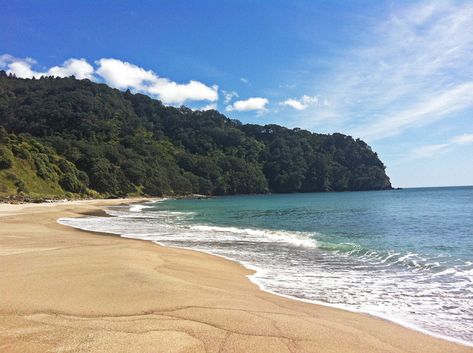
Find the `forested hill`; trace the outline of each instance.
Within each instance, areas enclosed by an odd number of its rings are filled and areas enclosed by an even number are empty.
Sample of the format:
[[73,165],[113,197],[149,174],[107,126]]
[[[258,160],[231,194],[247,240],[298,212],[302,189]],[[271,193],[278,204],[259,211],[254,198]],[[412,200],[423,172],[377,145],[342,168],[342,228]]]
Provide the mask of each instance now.
[[100,197],[111,197],[129,195],[166,195],[195,193],[209,195],[219,195],[249,193],[333,191],[386,189],[392,188],[383,163],[365,142],[337,133],[331,135],[319,134],[299,129],[290,129],[275,125],[252,125],[229,119],[215,110],[205,111],[193,111],[184,107],[179,108],[169,107],[144,95],[121,91],[86,80],[66,78],[17,79],[0,70],[0,197],[17,193],[59,197],[77,194]]

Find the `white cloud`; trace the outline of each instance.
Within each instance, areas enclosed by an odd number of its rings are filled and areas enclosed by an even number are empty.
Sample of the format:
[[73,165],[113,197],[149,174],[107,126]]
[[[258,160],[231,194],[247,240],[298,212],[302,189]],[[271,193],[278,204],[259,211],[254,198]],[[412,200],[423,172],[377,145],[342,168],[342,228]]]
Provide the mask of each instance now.
[[458,116],[462,112],[473,110],[473,26],[473,2],[449,0],[390,6],[391,13],[376,24],[366,28],[353,47],[344,51],[342,55],[330,60],[330,66],[324,71],[325,77],[319,78],[313,88],[323,92],[330,104],[321,108],[317,115],[309,114],[302,115],[299,124],[305,127],[312,128],[323,120],[331,130],[342,129],[355,136],[365,138],[371,141],[399,134],[405,131],[426,126],[442,119]]
[[[30,67],[36,63],[32,58],[26,58],[22,59],[14,57],[8,54],[0,55],[0,68],[5,70],[9,74],[14,74],[18,77],[25,78],[32,78],[36,73]],[[38,77],[42,76],[40,74]]]
[[160,78],[152,85],[147,90],[150,94],[155,95],[165,103],[168,104],[183,104],[186,100],[200,101],[204,100],[213,102],[218,100],[218,86],[214,85],[210,87],[200,82],[192,80],[185,84],[181,84],[165,79]]
[[197,109],[203,111],[212,110],[217,110],[217,104],[215,103],[210,103],[199,109]]
[[46,76],[65,77],[74,76],[78,79],[88,79],[96,81],[103,81],[110,86],[119,89],[129,89],[135,92],[140,92],[149,95],[154,98],[158,98],[166,104],[182,104],[187,101],[205,101],[216,102],[218,99],[218,85],[208,86],[196,80],[191,80],[187,83],[180,84],[165,78],[160,77],[151,70],[146,70],[133,64],[112,58],[103,58],[96,61],[97,69],[96,69],[84,59],[80,59],[72,58],[67,60],[60,66],[54,66],[43,72],[36,71],[32,68],[37,62],[30,58],[17,58],[6,54],[0,56],[0,69],[5,69],[7,73],[15,74],[17,77],[28,78]]
[[7,64],[7,68],[6,72],[9,74],[13,74],[21,78],[31,78],[35,76],[39,77],[43,75],[40,73],[34,72],[31,68],[31,64],[25,61],[15,61]]
[[250,84],[250,83],[249,79],[245,77],[241,77],[240,80],[242,82],[246,84]]
[[74,76],[78,79],[88,79],[92,80],[93,78],[94,68],[84,59],[76,59],[72,58],[65,61],[62,66],[56,66],[52,67],[47,71],[47,75],[62,77]]
[[116,59],[110,58],[103,58],[95,62],[98,66],[97,70],[97,74],[101,76],[107,84],[115,88],[122,89],[132,89],[141,91],[146,89],[151,83],[157,79],[156,75],[150,70],[146,70],[133,64]]
[[3,69],[12,58],[13,60],[13,57],[11,55],[7,54],[4,54],[0,55],[0,68],[2,68]]
[[448,142],[440,144],[434,144],[421,146],[413,149],[409,155],[408,159],[415,159],[432,157],[437,155],[440,153],[448,151],[459,145],[473,144],[473,134],[464,134],[456,136],[452,137]]
[[72,58],[66,61],[60,66],[55,66],[43,72],[33,71],[32,66],[36,64],[36,61],[30,58],[16,58],[10,55],[6,54],[0,57],[0,68],[6,69],[6,72],[14,74],[18,77],[27,78],[46,76],[65,77],[74,76],[78,79],[93,79],[94,68],[84,59],[78,59]]
[[288,99],[280,103],[280,105],[286,105],[291,107],[297,110],[303,110],[307,108],[308,107],[304,105],[299,101],[295,99]]
[[428,97],[424,100],[408,106],[401,110],[388,114],[377,121],[371,122],[365,126],[357,130],[359,135],[363,135],[366,138],[373,140],[378,138],[390,136],[410,127],[419,127],[424,125],[446,117],[455,112],[461,111],[473,105],[473,82],[455,86],[449,89],[445,89],[432,96]]
[[252,110],[262,111],[266,110],[266,106],[269,102],[268,99],[259,97],[253,97],[255,98],[250,98],[246,100],[240,100],[235,102],[231,105],[228,105],[226,108],[227,111],[254,111]]
[[424,158],[431,157],[440,153],[444,151],[451,146],[447,143],[445,144],[437,144],[427,145],[416,148],[412,150],[411,154],[411,158],[415,159],[420,158]]
[[150,70],[146,70],[133,64],[116,59],[108,58],[101,59],[96,62],[98,66],[97,72],[105,81],[109,85],[121,89],[130,89],[134,91],[142,92],[158,98],[166,104],[183,104],[186,100],[201,101],[205,100],[213,102],[218,100],[218,86],[215,85],[210,87],[198,81],[192,80],[184,84],[179,84],[166,78],[162,78]]
[[234,91],[230,91],[222,90],[222,91],[224,98],[224,104],[228,104],[233,98],[237,98],[239,97],[238,93]]
[[473,134],[463,134],[453,138],[452,141],[453,143],[462,145],[467,144],[473,143]]
[[294,99],[296,98],[288,99],[280,103],[280,105],[287,106],[289,106],[297,110],[303,110],[307,109],[310,105],[314,104],[318,104],[318,97],[314,96],[310,97],[312,96],[303,95],[300,99]]

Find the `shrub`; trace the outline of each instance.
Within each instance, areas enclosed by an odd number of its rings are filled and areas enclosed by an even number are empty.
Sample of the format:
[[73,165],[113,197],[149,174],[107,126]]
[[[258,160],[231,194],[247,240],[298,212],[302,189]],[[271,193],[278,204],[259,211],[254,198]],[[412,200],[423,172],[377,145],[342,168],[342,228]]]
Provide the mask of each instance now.
[[37,153],[34,157],[34,162],[36,167],[37,173],[38,176],[44,179],[46,179],[50,178],[50,168],[48,168],[49,159],[47,155],[42,153]]
[[6,171],[4,175],[5,175],[5,179],[8,180],[15,182],[19,179],[18,178],[16,174],[11,171]]
[[25,182],[21,179],[17,179],[15,183],[15,185],[17,188],[17,193],[24,193],[28,192],[28,190]]
[[60,169],[63,173],[74,173],[76,169],[74,164],[66,160],[62,159],[61,158],[58,162]]
[[10,139],[9,140],[9,136],[7,132],[3,126],[0,126],[0,143],[5,144],[9,143]]
[[0,169],[6,169],[10,168],[13,164],[13,155],[10,149],[9,149],[5,146],[0,146]]
[[86,191],[86,188],[82,182],[78,180],[75,174],[70,173],[66,173],[61,177],[60,182],[61,187],[66,191],[69,191],[75,193],[81,193]]
[[12,151],[15,156],[22,159],[26,160],[31,158],[31,154],[30,153],[26,147],[27,145],[23,143],[24,144],[18,145],[13,145],[12,147]]
[[77,176],[78,180],[84,184],[86,186],[90,185],[89,184],[89,179],[88,175],[84,172],[82,171],[78,171]]

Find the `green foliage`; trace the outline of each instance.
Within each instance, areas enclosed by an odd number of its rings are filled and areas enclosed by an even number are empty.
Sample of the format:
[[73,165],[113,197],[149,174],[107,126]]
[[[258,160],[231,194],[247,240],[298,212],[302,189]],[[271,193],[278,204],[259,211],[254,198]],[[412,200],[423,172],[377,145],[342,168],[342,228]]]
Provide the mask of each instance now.
[[26,160],[27,160],[31,159],[31,155],[26,144],[21,144],[23,145],[13,145],[12,147],[12,151],[16,158],[17,157]]
[[187,108],[165,107],[161,102],[140,94],[124,92],[85,80],[45,77],[38,80],[19,79],[0,73],[0,143],[4,149],[0,154],[6,161],[3,166],[17,164],[34,170],[35,176],[24,177],[25,189],[36,190],[42,185],[50,185],[57,192],[116,197],[139,193],[154,195],[199,193],[209,195],[278,192],[299,192],[386,189],[391,187],[384,165],[366,143],[341,134],[323,135],[299,129],[289,129],[276,125],[244,125],[215,111],[193,111]]
[[0,169],[7,169],[11,167],[13,163],[13,154],[10,149],[5,146],[0,146]]
[[84,193],[87,191],[87,187],[89,180],[87,174],[81,171],[78,171],[74,164],[66,160],[62,159],[58,161],[58,166],[62,173],[64,173],[60,178],[59,183],[64,190],[69,192],[78,193]]
[[10,141],[10,140],[9,136],[7,132],[3,126],[0,126],[0,144],[4,144],[5,145],[9,143]]
[[27,135],[20,135],[8,134],[8,144],[4,145],[0,145],[0,155],[8,158],[0,158],[2,160],[8,160],[8,168],[0,171],[0,196],[20,194],[25,195],[45,197],[64,197],[66,191],[71,191],[75,193],[82,194],[88,193],[87,185],[88,181],[88,177],[85,173],[78,170],[74,164],[57,155],[53,148],[44,145],[40,142]]
[[50,167],[49,168],[50,162],[48,155],[47,155],[43,153],[36,153],[33,158],[37,171],[37,175],[42,178],[45,179],[51,178],[52,171]]
[[15,181],[15,185],[17,188],[17,193],[19,193],[24,192],[24,193],[28,192],[28,189],[26,184],[24,180],[20,179],[18,179]]
[[75,193],[83,193],[87,190],[86,189],[85,185],[79,180],[75,174],[71,173],[67,173],[63,175],[62,176],[59,182],[62,188],[66,191],[72,192]]

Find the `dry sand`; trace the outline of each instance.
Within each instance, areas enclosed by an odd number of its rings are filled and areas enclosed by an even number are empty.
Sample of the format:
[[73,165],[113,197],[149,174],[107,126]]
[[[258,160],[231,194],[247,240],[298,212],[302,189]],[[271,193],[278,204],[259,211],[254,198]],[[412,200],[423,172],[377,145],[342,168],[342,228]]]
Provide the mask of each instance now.
[[428,336],[373,317],[287,299],[261,291],[245,277],[252,272],[231,261],[197,252],[163,247],[147,242],[85,232],[59,225],[55,221],[61,216],[71,217],[99,210],[106,205],[117,204],[120,200],[38,205],[0,205],[0,352],[134,352],[325,352],[364,352],[424,352],[435,353],[473,352],[473,348],[458,345]]

